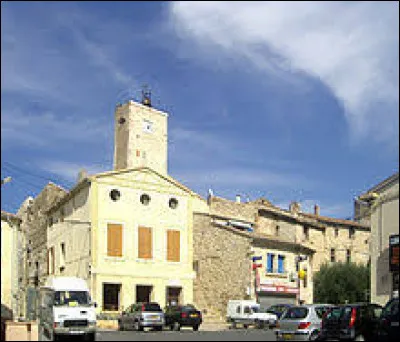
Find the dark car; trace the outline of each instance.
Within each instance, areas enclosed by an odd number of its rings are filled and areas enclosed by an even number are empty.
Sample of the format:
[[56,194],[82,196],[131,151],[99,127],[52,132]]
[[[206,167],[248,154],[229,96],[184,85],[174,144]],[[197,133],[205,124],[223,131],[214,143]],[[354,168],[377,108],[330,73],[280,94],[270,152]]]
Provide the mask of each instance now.
[[190,304],[186,305],[172,305],[168,306],[164,309],[165,321],[165,325],[172,330],[180,330],[180,328],[185,326],[192,327],[194,331],[198,330],[202,322],[202,315],[200,311],[195,308],[195,306]]
[[132,330],[142,331],[146,328],[152,328],[158,330],[162,330],[165,322],[164,318],[164,314],[161,308],[158,303],[137,303],[130,306],[124,311],[118,319],[118,324],[119,330]]
[[396,337],[400,336],[399,317],[399,298],[390,299],[383,309],[380,319],[379,326],[379,340],[388,339],[392,340],[395,336]]
[[320,339],[323,340],[331,339],[348,340],[376,340],[378,334],[379,320],[383,307],[377,304],[365,303],[359,303],[357,304],[348,304],[334,307],[326,313],[322,320],[321,325]]
[[267,308],[267,312],[270,313],[272,313],[276,315],[279,320],[285,310],[293,306],[294,305],[288,304],[276,304]]

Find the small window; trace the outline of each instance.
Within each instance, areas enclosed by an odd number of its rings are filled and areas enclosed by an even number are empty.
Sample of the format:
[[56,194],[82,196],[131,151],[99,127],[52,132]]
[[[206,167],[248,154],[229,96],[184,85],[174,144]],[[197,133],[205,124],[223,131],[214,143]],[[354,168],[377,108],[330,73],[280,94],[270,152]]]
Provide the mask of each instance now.
[[60,210],[60,222],[64,222],[65,214],[65,210],[63,206]]
[[353,239],[355,234],[355,229],[354,228],[350,228],[349,231],[349,239]]
[[335,262],[335,249],[331,249],[331,262]]
[[279,225],[276,225],[275,230],[275,235],[278,236],[279,236],[280,232],[280,229]]
[[51,215],[49,218],[49,226],[51,227],[53,224],[53,218]]
[[140,198],[140,202],[144,205],[148,205],[149,204],[151,199],[149,195],[147,194],[142,194]]
[[335,237],[338,237],[339,233],[339,229],[337,228],[335,228]]
[[347,249],[346,254],[346,259],[347,263],[350,263],[351,261],[351,250],[349,249]]
[[115,189],[114,189],[110,191],[110,198],[114,201],[115,201],[119,200],[121,195],[119,190]]
[[305,226],[304,225],[303,230],[304,237],[307,241],[309,238],[309,228]]
[[274,265],[274,254],[270,253],[267,254],[267,259],[266,272],[269,273],[273,273],[274,269],[273,267]]
[[118,124],[122,124],[121,125],[125,123],[126,121],[127,120],[123,117],[121,117],[118,122],[120,123]]
[[173,209],[176,209],[178,205],[178,200],[175,198],[171,198],[169,201],[169,207]]

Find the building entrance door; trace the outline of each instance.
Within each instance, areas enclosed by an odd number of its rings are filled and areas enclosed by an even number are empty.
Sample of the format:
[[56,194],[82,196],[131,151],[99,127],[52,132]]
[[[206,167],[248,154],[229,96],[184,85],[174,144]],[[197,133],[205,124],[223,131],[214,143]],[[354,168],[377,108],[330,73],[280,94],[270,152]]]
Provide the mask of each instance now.
[[173,287],[169,286],[171,287],[166,287],[166,304],[169,305],[178,305],[183,304],[182,301],[182,288],[180,287]]
[[143,285],[137,285],[136,288],[136,303],[145,302],[151,302],[153,286]]

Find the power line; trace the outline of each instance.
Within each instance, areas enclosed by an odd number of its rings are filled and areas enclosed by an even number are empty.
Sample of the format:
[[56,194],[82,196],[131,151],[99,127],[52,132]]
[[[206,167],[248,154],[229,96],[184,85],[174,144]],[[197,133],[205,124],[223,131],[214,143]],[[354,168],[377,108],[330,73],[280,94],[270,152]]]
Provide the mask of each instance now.
[[[57,177],[49,178],[51,177],[44,177],[21,168],[9,162],[5,161],[2,163],[7,164],[2,166],[9,169],[11,168],[15,170],[15,171],[19,171],[21,173],[34,177],[48,181],[53,181],[53,179],[55,179],[58,181],[60,181],[61,179]],[[62,179],[62,182],[60,183],[69,183],[71,184],[72,182]]]

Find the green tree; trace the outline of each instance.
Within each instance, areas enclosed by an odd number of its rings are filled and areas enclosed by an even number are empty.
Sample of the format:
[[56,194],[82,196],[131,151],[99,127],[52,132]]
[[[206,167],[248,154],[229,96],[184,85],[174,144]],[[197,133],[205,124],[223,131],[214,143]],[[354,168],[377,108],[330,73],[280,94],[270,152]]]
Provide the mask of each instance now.
[[314,303],[322,303],[343,304],[347,302],[350,303],[369,301],[370,277],[370,267],[353,263],[335,263],[333,264],[326,264],[322,265],[319,271],[314,276]]

